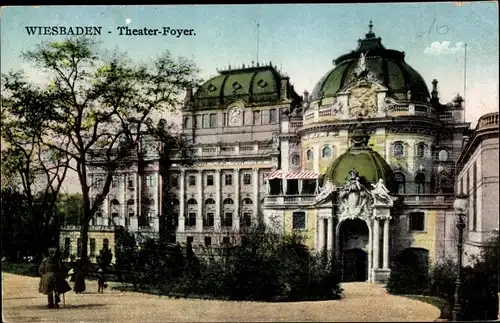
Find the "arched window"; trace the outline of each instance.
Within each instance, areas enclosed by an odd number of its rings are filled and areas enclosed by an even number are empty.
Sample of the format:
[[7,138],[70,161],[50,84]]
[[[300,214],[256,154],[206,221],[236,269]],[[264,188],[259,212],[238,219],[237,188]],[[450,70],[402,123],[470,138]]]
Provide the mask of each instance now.
[[327,159],[332,157],[332,151],[331,147],[327,146],[325,146],[322,150],[322,158],[326,158]]
[[224,198],[223,204],[234,204],[234,201],[230,198],[226,198],[225,200]]
[[180,205],[180,201],[176,198],[172,198],[171,201],[171,205],[175,207]]
[[306,158],[308,161],[312,160],[313,156],[313,153],[311,149],[308,149],[306,152]]
[[403,157],[404,155],[404,146],[402,142],[396,142],[393,147],[393,150],[394,156],[399,157]]
[[398,193],[399,194],[405,194],[405,178],[404,174],[400,172],[396,172],[394,175],[394,179],[397,185]]
[[208,198],[205,202],[206,205],[215,204],[215,200],[211,198]]
[[425,154],[425,144],[422,142],[420,142],[417,146],[417,150],[416,154],[418,158],[424,158]]
[[293,154],[291,159],[292,165],[297,166],[301,165],[300,164],[300,156],[297,154]]
[[253,202],[250,198],[246,198],[242,200],[242,204],[246,205],[250,205],[254,203]]
[[417,194],[425,194],[425,181],[426,179],[424,174],[420,172],[415,177],[415,182],[417,190]]
[[196,205],[197,203],[198,202],[194,199],[192,198],[188,200],[187,203],[189,205]]
[[119,206],[120,204],[118,200],[117,199],[113,199],[111,202],[111,205],[115,206]]
[[134,203],[135,203],[133,199],[129,199],[127,202],[127,205],[131,206],[129,205],[134,205]]

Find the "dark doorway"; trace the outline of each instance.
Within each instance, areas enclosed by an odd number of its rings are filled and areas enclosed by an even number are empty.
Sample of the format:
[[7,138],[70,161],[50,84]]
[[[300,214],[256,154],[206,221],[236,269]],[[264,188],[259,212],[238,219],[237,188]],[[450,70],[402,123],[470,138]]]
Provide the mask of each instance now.
[[343,281],[346,282],[362,281],[366,281],[368,277],[367,274],[367,253],[360,249],[352,249],[344,251],[343,256]]

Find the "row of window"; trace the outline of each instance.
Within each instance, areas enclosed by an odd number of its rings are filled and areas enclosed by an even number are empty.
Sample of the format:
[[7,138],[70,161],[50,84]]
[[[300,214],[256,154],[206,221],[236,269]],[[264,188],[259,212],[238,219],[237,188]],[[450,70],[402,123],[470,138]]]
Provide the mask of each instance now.
[[[155,187],[156,185],[156,177],[153,173],[148,175],[144,176],[144,182],[147,187]],[[97,175],[96,177],[95,175],[93,182],[93,186],[97,188],[101,188],[104,186],[105,178],[106,177],[102,176]],[[126,187],[129,189],[134,189],[135,187],[135,175],[128,175],[127,178],[126,183]],[[119,187],[121,183],[122,182],[115,178],[113,178],[111,183],[111,187],[114,188]]]
[[[234,200],[230,198],[227,198],[223,200],[223,204],[226,205],[230,205],[234,204]],[[245,198],[243,199],[242,200],[242,204],[245,205],[252,205],[253,201],[249,198]],[[190,198],[187,202],[188,205],[197,205],[198,203],[196,199],[192,198]],[[179,206],[180,203],[178,199],[175,198],[171,200],[172,206],[175,207]],[[205,200],[205,204],[208,205],[216,204],[215,200],[211,198],[209,198]]]
[[[254,111],[243,111],[242,119],[244,125],[261,125],[274,124],[279,121],[279,117],[280,109],[268,109],[270,110]],[[216,113],[208,113],[201,115],[197,115],[193,118],[192,116],[184,116],[183,125],[185,129],[200,128],[218,128],[218,117]],[[224,113],[224,126],[228,126],[228,120],[227,113]]]
[[[205,186],[215,186],[215,177],[211,174],[207,174],[205,177]],[[233,174],[224,174],[224,180],[223,182],[225,186],[229,186],[233,185]],[[252,174],[243,174],[243,185],[252,185]],[[197,180],[196,175],[188,175],[188,186],[196,186]],[[179,177],[175,176],[171,178],[171,186],[177,188],[179,187]]]
[[[324,146],[321,150],[321,158],[328,159],[332,158],[333,154],[333,148],[329,146]],[[300,157],[298,154],[294,154],[293,156],[292,154],[292,164],[297,166],[300,162]],[[313,153],[312,149],[307,149],[306,152],[306,157],[307,161],[311,161],[313,158]]]
[[[396,183],[397,187],[398,194],[406,194],[406,179],[404,174],[400,172],[395,172],[394,175],[394,179]],[[420,172],[415,176],[414,181],[416,185],[417,193],[418,194],[425,194],[425,184],[426,178],[424,174]]]
[[[233,212],[224,212],[221,216],[221,227],[233,227]],[[252,213],[248,212],[244,212],[240,217],[240,226],[244,227],[248,227],[252,225]],[[203,217],[203,227],[207,227],[209,228],[214,226],[215,213],[211,212],[207,212]],[[185,218],[185,227],[195,227],[196,223],[197,213],[189,212]],[[174,212],[174,225],[178,226],[179,214]]]
[[[89,256],[93,258],[96,254],[96,239],[94,238],[90,238],[89,241]],[[64,247],[63,251],[66,256],[67,254],[67,257],[71,256],[71,238],[65,238],[64,243]],[[81,238],[77,238],[77,250],[76,257],[80,258],[81,256],[81,248],[82,250]],[[103,249],[108,249],[109,247],[109,241],[106,237],[103,240]]]
[[[205,247],[210,247],[212,244],[212,238],[208,236],[206,237],[204,237],[204,243]],[[222,244],[226,246],[230,244],[230,237],[226,236],[227,237],[223,237]],[[187,236],[186,239],[186,243],[188,244],[192,244],[194,240],[194,237],[192,236]]]

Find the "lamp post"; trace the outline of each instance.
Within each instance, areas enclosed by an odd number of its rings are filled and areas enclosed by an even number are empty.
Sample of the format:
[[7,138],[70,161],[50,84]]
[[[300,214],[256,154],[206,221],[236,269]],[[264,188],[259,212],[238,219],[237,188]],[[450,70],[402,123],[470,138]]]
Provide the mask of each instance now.
[[457,246],[458,259],[457,264],[457,276],[455,293],[454,297],[455,301],[452,312],[452,321],[462,321],[461,291],[462,261],[463,237],[463,232],[465,225],[463,217],[464,217],[468,210],[468,196],[463,194],[457,195],[453,206],[458,218],[457,229],[458,227],[459,234]]

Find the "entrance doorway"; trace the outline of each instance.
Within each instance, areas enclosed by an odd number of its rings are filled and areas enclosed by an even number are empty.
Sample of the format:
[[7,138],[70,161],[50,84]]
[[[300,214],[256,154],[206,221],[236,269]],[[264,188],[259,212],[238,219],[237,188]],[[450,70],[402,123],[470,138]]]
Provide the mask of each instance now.
[[360,219],[350,219],[340,223],[339,234],[339,242],[340,260],[342,263],[342,281],[346,282],[363,281],[367,281],[368,277],[368,256],[369,234],[367,223]]

